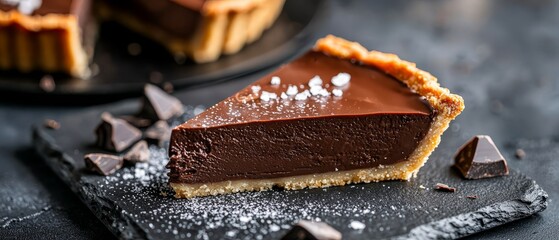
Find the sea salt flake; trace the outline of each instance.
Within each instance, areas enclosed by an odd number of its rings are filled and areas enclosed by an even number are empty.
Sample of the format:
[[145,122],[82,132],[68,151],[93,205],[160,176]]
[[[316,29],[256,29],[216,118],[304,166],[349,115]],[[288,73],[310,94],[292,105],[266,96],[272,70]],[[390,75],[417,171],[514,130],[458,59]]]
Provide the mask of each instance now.
[[262,88],[258,85],[253,85],[255,86],[251,86],[251,89],[253,93],[258,93],[261,89]]
[[303,91],[303,93],[299,93],[295,95],[295,100],[299,101],[303,101],[307,99],[308,98],[307,93],[306,95]]
[[339,74],[333,77],[332,76],[331,82],[334,86],[339,87],[343,86],[349,83],[350,79],[351,79],[351,75],[347,73],[339,73]]
[[310,87],[310,93],[313,97],[314,96],[320,95],[320,94],[323,89],[320,85],[314,85]]
[[17,6],[19,12],[25,15],[29,15],[33,13],[36,9],[40,8],[42,4],[42,0],[2,0],[4,1],[0,1],[8,5],[15,6]]
[[265,91],[262,91],[261,95],[260,96],[260,100],[268,102],[266,101],[268,101],[272,100],[277,99],[277,95],[278,94]]
[[358,221],[352,221],[349,225],[349,227],[355,230],[361,230],[365,228],[367,226],[363,223]]
[[309,87],[317,86],[321,86],[323,82],[321,78],[319,77],[321,76],[316,75],[312,78],[311,78],[308,84]]
[[297,94],[298,92],[297,86],[291,85],[289,85],[287,90],[286,93],[287,95],[292,96]]
[[323,87],[319,93],[320,96],[325,97],[329,96],[330,94],[327,89],[324,89]]
[[343,91],[339,89],[333,89],[332,92],[333,95],[337,97],[341,97],[343,95]]
[[273,85],[280,85],[281,83],[281,79],[277,76],[273,76],[271,79],[270,84]]

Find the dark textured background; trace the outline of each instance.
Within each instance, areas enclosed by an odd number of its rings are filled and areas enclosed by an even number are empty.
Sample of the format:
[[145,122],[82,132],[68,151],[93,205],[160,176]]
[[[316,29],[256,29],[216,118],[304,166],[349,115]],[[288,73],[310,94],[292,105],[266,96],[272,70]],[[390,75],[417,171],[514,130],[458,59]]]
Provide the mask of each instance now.
[[[511,168],[521,171],[534,179],[549,193],[551,201],[547,210],[540,214],[472,236],[499,239],[554,239],[558,233],[559,207],[554,200],[559,197],[559,105],[559,1],[491,1],[479,0],[433,1],[328,1],[328,10],[332,15],[326,20],[322,33],[331,33],[361,42],[368,48],[397,53],[402,58],[416,62],[418,66],[439,77],[442,84],[465,97],[467,107],[455,125],[464,141],[472,135],[482,133],[491,135],[508,159]],[[51,171],[31,149],[30,127],[33,122],[46,117],[56,118],[79,109],[74,107],[43,107],[21,105],[5,101],[0,107],[0,238],[73,238],[92,239],[107,238],[111,235]],[[190,105],[215,102],[247,84],[264,73],[260,73],[240,80],[207,87],[212,89],[214,95],[198,94],[194,91],[182,93],[193,95]],[[517,147],[525,148],[528,156],[520,161],[512,157]]]

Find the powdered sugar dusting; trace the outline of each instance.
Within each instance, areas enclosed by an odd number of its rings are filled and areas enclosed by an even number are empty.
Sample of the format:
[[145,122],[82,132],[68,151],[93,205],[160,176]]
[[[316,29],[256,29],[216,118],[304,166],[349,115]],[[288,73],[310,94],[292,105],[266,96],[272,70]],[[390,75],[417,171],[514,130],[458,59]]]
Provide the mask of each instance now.
[[350,222],[349,227],[355,230],[361,230],[365,228],[367,226],[361,222],[357,221],[351,221],[351,224]]

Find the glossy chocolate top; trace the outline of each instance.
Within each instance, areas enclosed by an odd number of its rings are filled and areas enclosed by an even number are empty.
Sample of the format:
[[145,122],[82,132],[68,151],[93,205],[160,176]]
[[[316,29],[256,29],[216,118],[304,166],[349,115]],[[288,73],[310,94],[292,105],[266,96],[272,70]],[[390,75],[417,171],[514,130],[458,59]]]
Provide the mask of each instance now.
[[0,0],[0,10],[5,11],[17,10],[24,11],[21,13],[32,15],[62,14],[80,15],[84,13],[81,12],[85,5],[89,5],[90,0],[23,0],[15,1],[13,0]]
[[[430,115],[432,110],[428,104],[398,80],[371,67],[361,65],[327,56],[323,53],[311,51],[293,62],[282,67],[239,92],[236,96],[228,98],[180,126],[178,128],[207,128],[256,122],[275,121],[285,119],[297,119],[326,117],[334,115],[341,116],[353,116],[377,114],[419,114]],[[330,96],[311,96],[304,100],[296,100],[296,95],[285,99],[281,98],[282,93],[286,93],[290,85],[297,86],[297,92],[301,93],[309,89],[309,81],[315,76],[319,76],[323,82],[322,87],[327,90]],[[330,79],[342,72],[350,74],[351,78],[348,84],[340,87],[333,86]],[[264,91],[277,94],[277,99],[267,101],[261,100]],[[271,85],[271,79],[275,76],[279,77],[281,82],[279,85]],[[335,89],[341,90],[342,96],[334,96]]]

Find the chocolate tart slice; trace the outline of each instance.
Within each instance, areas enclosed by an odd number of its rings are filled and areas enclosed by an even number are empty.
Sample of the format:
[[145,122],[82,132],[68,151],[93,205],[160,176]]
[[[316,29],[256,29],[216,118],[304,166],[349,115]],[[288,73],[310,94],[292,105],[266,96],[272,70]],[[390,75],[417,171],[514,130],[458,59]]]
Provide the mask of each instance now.
[[162,1],[144,0],[104,0],[99,2],[98,12],[102,18],[117,21],[131,29],[144,35],[164,45],[171,53],[180,58],[188,57],[199,63],[215,61],[221,54],[232,54],[237,52],[246,44],[254,41],[259,38],[264,30],[270,27],[278,16],[284,4],[284,0],[166,0]]
[[407,180],[416,174],[440,141],[440,136],[464,107],[462,98],[439,86],[435,77],[415,67],[415,64],[401,60],[395,55],[367,50],[358,44],[331,35],[316,42],[314,49],[293,62],[287,64],[183,124],[173,129],[169,154],[170,184],[174,189],[177,197],[185,198],[245,191],[260,191],[278,187],[290,190],[344,185],[354,183],[390,180]]
[[37,70],[48,72],[62,72],[77,77],[87,77],[89,73],[89,61],[92,54],[94,37],[96,30],[95,22],[91,15],[91,0],[11,0],[7,1],[0,1],[0,70],[15,70],[26,72]]

